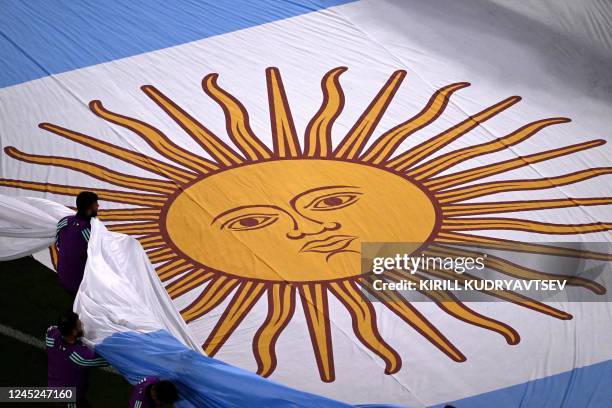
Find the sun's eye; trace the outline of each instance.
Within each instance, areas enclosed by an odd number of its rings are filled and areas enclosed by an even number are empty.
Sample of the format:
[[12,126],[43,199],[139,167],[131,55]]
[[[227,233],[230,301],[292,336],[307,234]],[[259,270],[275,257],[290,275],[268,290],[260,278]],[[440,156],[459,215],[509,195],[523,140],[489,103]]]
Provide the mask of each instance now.
[[278,215],[268,214],[248,214],[233,219],[228,221],[221,226],[222,229],[225,228],[235,231],[251,230],[256,229],[262,228],[272,224],[278,219]]
[[354,204],[359,198],[360,193],[336,193],[317,198],[307,206],[308,209],[320,211],[329,210],[333,210],[345,207]]

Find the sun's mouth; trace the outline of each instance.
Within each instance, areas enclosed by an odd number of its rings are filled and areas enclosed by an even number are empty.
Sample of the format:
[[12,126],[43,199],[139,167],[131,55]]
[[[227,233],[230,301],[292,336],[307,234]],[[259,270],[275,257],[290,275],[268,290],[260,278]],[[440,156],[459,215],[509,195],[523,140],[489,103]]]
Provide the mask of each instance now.
[[328,253],[337,252],[345,249],[358,237],[347,235],[332,235],[332,236],[319,240],[315,240],[307,242],[300,250],[300,252],[305,252]]

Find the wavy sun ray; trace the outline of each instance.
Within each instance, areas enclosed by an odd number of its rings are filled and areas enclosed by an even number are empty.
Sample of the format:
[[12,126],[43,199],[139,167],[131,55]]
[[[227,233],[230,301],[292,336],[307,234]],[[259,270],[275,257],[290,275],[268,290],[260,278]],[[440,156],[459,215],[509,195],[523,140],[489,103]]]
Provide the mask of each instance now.
[[363,296],[359,289],[355,283],[349,280],[341,282],[330,282],[330,289],[339,300],[345,305],[352,317],[355,333],[362,343],[381,358],[385,363],[385,373],[392,374],[398,371],[401,367],[402,362],[398,353],[382,339],[375,322],[375,312],[371,303],[363,301]]
[[273,284],[268,290],[268,314],[265,321],[256,334],[253,341],[253,350],[258,366],[257,373],[265,377],[269,376],[274,370],[277,364],[275,348],[276,342],[282,331],[290,321],[295,310],[295,291],[292,286],[283,284]]
[[[504,192],[538,190],[571,184],[612,173],[612,167],[592,168],[541,179],[504,180],[465,185],[490,176],[601,146],[604,140],[593,140],[439,176],[459,163],[517,145],[549,126],[570,121],[566,117],[538,120],[495,140],[455,150],[432,159],[431,155],[520,101],[516,95],[488,107],[409,150],[396,152],[409,136],[433,123],[443,114],[456,92],[470,85],[466,82],[453,83],[436,91],[420,112],[383,133],[363,152],[407,73],[396,70],[336,147],[332,143],[332,127],[344,108],[345,98],[339,78],[348,68],[339,66],[326,73],[321,80],[323,98],[320,108],[307,125],[301,146],[279,70],[271,66],[266,72],[273,149],[260,140],[250,127],[248,113],[240,101],[217,84],[218,73],[204,76],[202,90],[222,108],[229,142],[225,142],[153,85],[141,86],[144,94],[210,155],[208,160],[174,143],[173,139],[148,123],[106,109],[99,100],[90,102],[91,111],[107,122],[132,131],[168,161],[162,161],[55,124],[39,123],[42,129],[162,177],[158,179],[124,173],[78,159],[25,153],[10,145],[3,150],[8,156],[27,163],[68,168],[130,191],[118,191],[0,178],[0,186],[72,196],[85,189],[96,192],[102,200],[131,207],[103,209],[99,214],[110,230],[130,234],[140,241],[172,299],[200,290],[180,314],[188,324],[230,300],[202,346],[209,355],[216,355],[261,298],[267,302],[267,315],[254,336],[252,346],[259,375],[270,376],[277,366],[276,342],[292,319],[299,295],[321,381],[332,382],[336,377],[331,330],[333,314],[327,298],[332,294],[351,316],[354,333],[361,343],[384,363],[386,374],[396,373],[403,364],[397,351],[383,338],[377,326],[376,311],[362,290],[374,297],[453,361],[465,361],[467,357],[406,299],[399,294],[375,291],[360,270],[317,269],[311,263],[300,270],[299,257],[321,253],[325,262],[338,254],[321,252],[321,242],[344,249],[358,238],[367,241],[367,228],[358,237],[346,234],[340,222],[322,216],[352,205],[367,192],[358,185],[326,182],[333,174],[342,173],[394,178],[375,184],[375,189],[398,179],[410,189],[404,207],[421,193],[420,219],[430,210],[431,226],[426,225],[420,239],[432,241],[426,253],[456,257],[474,253],[467,246],[546,255],[611,261],[612,255],[550,245],[525,243],[477,235],[479,230],[516,230],[540,234],[585,234],[612,229],[612,223],[606,221],[587,224],[552,224],[516,218],[486,217],[494,214],[612,204],[612,197],[596,197],[465,203],[471,199]],[[278,190],[266,190],[264,184],[287,173],[296,175],[282,186],[287,189],[306,175],[315,177],[317,166],[349,166],[326,168],[322,187],[301,191],[287,203],[254,201],[212,212],[216,197],[208,198],[212,194],[230,197],[235,185],[248,186],[246,170],[238,180],[230,177],[244,167],[258,176],[257,187],[272,197]],[[464,322],[502,335],[510,345],[517,344],[521,337],[511,326],[470,309],[447,290],[421,291],[445,313]],[[250,241],[244,231],[262,231],[283,224],[276,221],[290,213],[276,211],[289,204],[295,212],[312,211],[307,228],[293,218],[291,230],[282,234],[300,246],[289,262],[276,267],[277,243],[261,238]],[[193,236],[205,236],[201,227],[231,235],[241,234],[236,247],[248,250],[245,260],[232,256],[219,268],[215,250],[205,248],[216,241],[201,238],[205,245],[194,244]],[[487,266],[501,274],[522,279],[559,279],[565,276],[523,267],[499,256],[489,256]],[[486,294],[548,316],[566,320],[571,314],[510,291],[482,291]],[[448,278],[449,271],[431,268],[413,274],[392,270],[383,278],[389,283],[405,279],[417,283],[429,277]],[[565,277],[568,283],[601,295],[607,290],[597,282],[580,277]],[[209,223],[194,223],[186,217],[195,212]],[[272,253],[255,250],[261,241],[272,248]],[[56,265],[57,249],[50,247],[51,259]],[[466,273],[457,279],[480,279]],[[311,235],[321,239],[305,241]],[[338,235],[325,235],[336,230]]]
[[218,74],[209,74],[203,79],[202,84],[204,91],[222,107],[226,118],[226,124],[228,135],[240,150],[252,161],[256,161],[264,159],[268,159],[272,157],[272,153],[264,143],[259,140],[250,127],[248,113],[242,104],[230,94],[217,85]]
[[320,108],[308,124],[305,131],[304,148],[306,156],[310,158],[324,158],[330,155],[332,146],[331,131],[333,124],[342,111],[344,106],[344,94],[339,82],[339,76],[348,69],[345,67],[338,67],[328,72],[323,78],[321,82],[321,86],[323,91],[323,100]]

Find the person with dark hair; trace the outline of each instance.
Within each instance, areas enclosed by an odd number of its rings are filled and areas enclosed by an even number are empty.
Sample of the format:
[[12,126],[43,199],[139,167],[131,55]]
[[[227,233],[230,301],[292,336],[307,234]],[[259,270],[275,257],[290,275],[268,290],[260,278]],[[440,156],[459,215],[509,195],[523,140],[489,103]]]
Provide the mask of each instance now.
[[178,392],[176,387],[171,381],[165,380],[161,380],[157,377],[153,376],[149,376],[143,378],[139,383],[134,386],[134,389],[128,405],[129,408],[154,408],[171,407],[178,399]]
[[95,352],[84,345],[80,339],[83,334],[82,324],[77,314],[71,311],[61,317],[57,325],[49,327],[45,337],[48,368],[48,387],[76,387],[76,403],[72,403],[71,407],[89,407],[86,397],[88,385],[89,370],[94,367],[99,367],[108,365],[105,359],[99,356]]
[[91,228],[90,219],[97,216],[98,206],[98,196],[92,192],[84,191],[79,193],[76,199],[77,213],[73,215],[62,218],[57,225],[56,239],[55,246],[58,254],[57,261],[57,269],[60,285],[73,297],[75,297],[83,277],[85,265],[87,260],[87,249]]

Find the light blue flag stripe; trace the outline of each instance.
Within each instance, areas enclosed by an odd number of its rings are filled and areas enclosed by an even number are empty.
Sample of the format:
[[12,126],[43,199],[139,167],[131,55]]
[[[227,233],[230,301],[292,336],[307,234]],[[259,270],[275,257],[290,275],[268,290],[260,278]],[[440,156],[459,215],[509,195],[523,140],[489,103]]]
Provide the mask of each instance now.
[[444,404],[438,405],[431,408],[442,408],[447,404],[457,408],[512,408],[516,407],[527,408],[556,408],[561,407],[584,408],[607,408],[612,407],[612,360],[603,362],[565,372],[547,377],[500,389]]
[[208,0],[204,1],[126,0],[60,0],[38,1],[0,0],[0,88],[59,73],[177,45],[319,10],[355,0],[303,0],[299,1],[277,0]]
[[[292,407],[333,408],[349,408],[354,406],[294,389],[264,378],[242,369],[232,366],[189,349],[166,331],[160,330],[152,333],[120,332],[108,337],[96,346],[96,352],[103,356],[111,365],[127,378],[130,383],[135,384],[146,376],[154,376],[175,382],[182,400],[174,406],[178,408],[192,407],[229,408],[257,407],[276,408]],[[373,404],[360,407],[381,408],[400,407],[397,405],[381,405]]]

